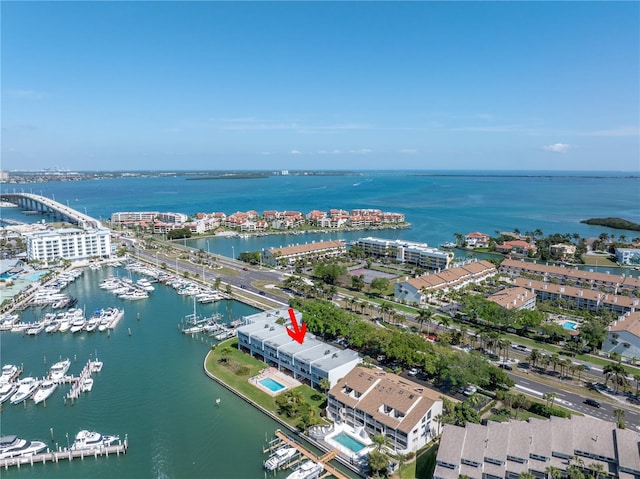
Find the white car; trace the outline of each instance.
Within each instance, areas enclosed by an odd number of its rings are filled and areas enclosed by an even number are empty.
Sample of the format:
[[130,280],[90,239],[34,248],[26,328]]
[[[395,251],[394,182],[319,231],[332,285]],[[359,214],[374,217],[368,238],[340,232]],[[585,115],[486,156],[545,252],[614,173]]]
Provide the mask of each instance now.
[[419,369],[415,368],[411,368],[408,372],[408,375],[411,376],[415,376],[419,373]]

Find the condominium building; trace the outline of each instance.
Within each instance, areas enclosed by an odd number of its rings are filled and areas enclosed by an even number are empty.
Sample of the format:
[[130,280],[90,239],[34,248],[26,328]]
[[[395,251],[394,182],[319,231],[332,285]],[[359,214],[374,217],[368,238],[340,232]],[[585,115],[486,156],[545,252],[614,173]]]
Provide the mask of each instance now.
[[[302,344],[295,341],[288,335],[286,327],[292,328],[287,307],[275,310],[262,312],[244,318],[245,325],[238,328],[237,333],[239,348],[244,351],[259,358],[267,364],[292,373],[293,377],[309,384],[313,387],[317,387],[322,379],[328,379],[332,387],[341,378],[347,375],[361,360],[357,352],[348,349],[342,350],[317,339],[314,335],[307,333]],[[296,311],[295,315],[299,325],[303,322],[302,314]]]
[[634,312],[622,315],[608,326],[607,336],[602,346],[602,351],[609,353],[617,353],[626,358],[630,358],[640,359],[640,312]]
[[381,238],[368,237],[358,239],[356,245],[362,248],[366,254],[378,257],[390,258],[398,262],[414,264],[426,269],[435,270],[443,270],[448,268],[454,256],[454,253],[440,250],[428,247],[427,243],[420,243],[401,240],[392,240]]
[[597,311],[602,308],[608,309],[615,313],[622,314],[628,312],[632,312],[640,309],[640,299],[634,297],[611,294],[591,289],[586,289],[565,285],[523,278],[516,278],[514,282],[515,286],[525,288],[533,291],[537,295],[537,299],[541,301],[550,301],[561,300],[570,301],[579,309],[586,309],[592,311]]
[[569,282],[578,284],[583,287],[594,288],[602,287],[610,289],[616,292],[620,289],[640,290],[640,279],[636,277],[616,275],[591,271],[587,271],[574,268],[555,266],[519,260],[505,259],[501,264],[499,269],[501,273],[505,273],[513,277],[520,276],[524,274],[542,277],[546,279],[550,278],[554,278],[563,283]]
[[105,228],[83,230],[75,228],[65,228],[31,233],[26,234],[27,248],[27,256],[29,260],[37,260],[46,263],[60,259],[64,259],[72,261],[85,260],[93,258],[109,258],[111,254],[111,245],[110,230]]
[[424,446],[440,433],[440,425],[437,419],[442,413],[442,394],[394,374],[375,369],[356,367],[343,378],[334,385],[328,394],[327,417],[335,422],[345,423],[355,429],[362,429],[371,435],[382,435],[387,437],[392,448],[403,453],[414,452]]
[[425,303],[430,296],[439,291],[447,292],[451,290],[459,289],[471,283],[479,283],[498,273],[495,266],[491,263],[483,260],[484,261],[473,261],[458,267],[450,268],[440,272],[425,275],[414,278],[407,278],[403,281],[396,281],[394,288],[394,296],[397,301],[404,301],[411,304],[416,303],[420,304]]
[[487,298],[489,300],[509,310],[513,310],[515,311],[525,309],[531,310],[535,309],[536,301],[536,295],[532,290],[521,287],[515,287],[513,288],[508,288],[493,294]]
[[111,223],[114,224],[136,223],[145,222],[150,222],[154,221],[160,213],[157,211],[150,211],[144,212],[118,212],[112,213],[111,218]]
[[640,475],[640,434],[630,429],[619,429],[614,423],[587,416],[574,416],[569,419],[553,417],[547,420],[531,418],[527,421],[512,421],[504,423],[489,421],[486,426],[469,423],[464,427],[445,424],[436,459],[436,467],[433,475],[434,479],[457,479],[462,476],[472,479],[517,479],[524,472],[541,479],[552,477],[549,471],[556,470],[565,478],[570,465],[575,465],[586,472],[598,469],[604,471],[600,477],[627,479],[638,479]]
[[640,265],[640,248],[615,248],[616,259],[617,263],[627,265]]
[[272,248],[268,250],[262,250],[261,255],[263,264],[274,266],[284,266],[291,265],[302,259],[306,260],[341,256],[346,253],[346,246],[344,241],[334,240],[336,241],[328,241],[309,243],[279,248]]

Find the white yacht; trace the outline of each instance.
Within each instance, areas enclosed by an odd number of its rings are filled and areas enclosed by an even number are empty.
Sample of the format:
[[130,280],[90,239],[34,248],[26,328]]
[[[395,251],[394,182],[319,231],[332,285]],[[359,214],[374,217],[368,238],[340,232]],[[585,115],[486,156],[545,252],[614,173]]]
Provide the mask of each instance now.
[[20,318],[21,317],[17,314],[5,314],[0,316],[0,330],[10,330],[13,326],[15,323],[19,322]]
[[60,327],[60,323],[57,319],[48,324],[45,328],[45,332],[48,333],[54,333],[58,331]]
[[264,466],[268,471],[272,471],[284,465],[297,453],[297,449],[293,447],[281,447],[274,452],[264,463]]
[[11,396],[10,400],[12,404],[17,404],[29,398],[36,390],[40,384],[40,381],[35,378],[31,377],[26,377],[17,382],[18,388],[16,392]]
[[133,300],[146,299],[148,298],[148,294],[146,291],[142,290],[134,289],[130,289],[127,293],[121,294],[117,296],[122,299]]
[[86,319],[82,318],[78,318],[80,319],[75,319],[71,324],[70,330],[72,333],[76,333],[82,331],[84,328],[86,323]]
[[17,388],[17,386],[13,383],[8,382],[6,383],[1,383],[0,386],[0,404],[1,404],[10,398],[15,392]]
[[57,382],[64,378],[64,376],[69,369],[71,364],[69,358],[64,360],[60,361],[51,366],[49,375],[49,379]]
[[38,322],[36,323],[32,323],[31,326],[26,329],[26,334],[29,335],[38,335],[44,331],[45,327],[45,326],[44,322]]
[[90,392],[92,389],[94,383],[93,379],[89,377],[89,378],[84,379],[81,384],[80,388],[82,392]]
[[4,436],[0,437],[0,459],[4,459],[22,456],[28,456],[36,454],[42,451],[46,448],[46,443],[39,441],[30,441],[19,438],[13,434],[9,436]]
[[49,379],[43,381],[40,387],[36,392],[33,397],[35,404],[37,404],[45,400],[55,391],[59,384],[53,380]]
[[136,285],[146,291],[152,291],[155,289],[147,278],[141,278],[136,281]]
[[292,473],[288,475],[286,479],[317,479],[324,469],[323,465],[319,463],[316,463],[310,460],[307,460],[296,468]]
[[86,450],[97,449],[109,446],[120,438],[117,436],[104,436],[99,433],[86,430],[81,430],[76,436],[74,442],[69,449],[74,450]]
[[15,377],[19,370],[17,366],[11,364],[7,364],[2,367],[2,373],[0,376],[0,384],[9,382]]
[[101,321],[101,317],[93,315],[91,318],[89,318],[85,324],[85,330],[89,332],[91,332],[95,331],[98,327]]
[[62,318],[57,320],[58,322],[58,331],[61,332],[65,332],[69,330],[71,326],[71,322],[70,319],[66,318]]

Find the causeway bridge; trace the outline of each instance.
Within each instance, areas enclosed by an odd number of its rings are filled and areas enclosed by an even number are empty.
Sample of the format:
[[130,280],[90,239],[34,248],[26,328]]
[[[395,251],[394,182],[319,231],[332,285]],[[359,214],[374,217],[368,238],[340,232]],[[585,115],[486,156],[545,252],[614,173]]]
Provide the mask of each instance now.
[[29,193],[13,193],[3,192],[0,196],[0,200],[12,203],[26,210],[35,211],[50,215],[55,218],[77,225],[85,229],[97,229],[102,227],[100,221],[92,217],[82,213],[68,206],[46,197]]

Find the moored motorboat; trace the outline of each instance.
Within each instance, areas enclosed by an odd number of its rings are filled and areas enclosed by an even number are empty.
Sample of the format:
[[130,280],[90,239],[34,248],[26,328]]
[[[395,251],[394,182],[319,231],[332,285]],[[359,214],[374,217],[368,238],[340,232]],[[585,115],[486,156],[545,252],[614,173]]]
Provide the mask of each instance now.
[[30,441],[19,438],[15,435],[9,435],[0,437],[0,459],[28,456],[36,454],[42,451],[46,448],[46,443],[39,441]]
[[3,383],[9,382],[14,379],[17,374],[19,370],[17,366],[11,364],[7,364],[2,367],[2,373],[0,376],[0,384]]
[[64,360],[60,361],[51,366],[49,375],[49,379],[57,382],[63,379],[71,364],[69,358]]
[[38,322],[36,323],[32,323],[31,326],[26,329],[26,334],[29,335],[39,335],[45,328],[45,324],[42,322]]
[[102,435],[96,432],[85,430],[81,430],[76,436],[74,442],[69,449],[74,450],[85,450],[98,449],[109,446],[118,440],[120,436]]
[[0,385],[0,404],[1,404],[10,398],[15,392],[17,388],[17,386],[13,383],[11,383],[7,382]]
[[72,333],[76,333],[81,331],[85,328],[86,321],[83,317],[78,319],[74,320],[71,325],[70,330]]
[[324,469],[323,465],[319,463],[316,463],[310,460],[307,460],[297,467],[292,473],[288,475],[286,479],[317,479]]
[[18,388],[16,392],[11,396],[10,400],[12,404],[16,404],[21,402],[29,398],[36,390],[40,386],[40,381],[35,378],[31,377],[26,377],[18,381]]
[[268,471],[272,471],[284,465],[297,453],[297,449],[293,447],[281,447],[274,452],[264,463],[264,466]]
[[54,392],[58,385],[56,381],[49,379],[43,381],[40,387],[36,392],[33,397],[35,404],[37,404],[45,400]]

